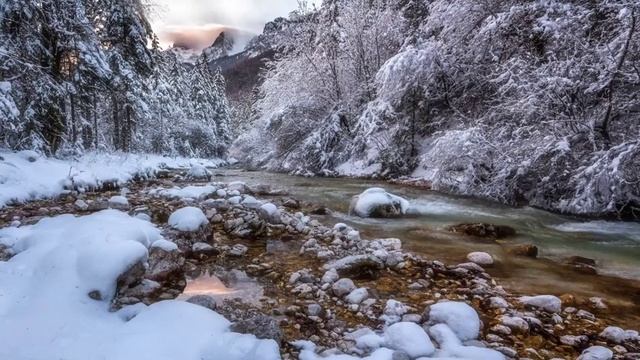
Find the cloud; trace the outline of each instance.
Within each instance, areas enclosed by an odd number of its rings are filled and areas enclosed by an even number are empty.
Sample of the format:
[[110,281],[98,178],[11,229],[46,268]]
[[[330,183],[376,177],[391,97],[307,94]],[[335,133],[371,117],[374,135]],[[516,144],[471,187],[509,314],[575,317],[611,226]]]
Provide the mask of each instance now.
[[257,34],[261,32],[265,23],[279,16],[287,16],[290,11],[295,10],[298,6],[298,0],[157,0],[156,14],[152,19],[152,24],[160,39],[163,46],[174,44],[193,49],[201,49],[211,44],[220,32],[226,29],[230,29]]

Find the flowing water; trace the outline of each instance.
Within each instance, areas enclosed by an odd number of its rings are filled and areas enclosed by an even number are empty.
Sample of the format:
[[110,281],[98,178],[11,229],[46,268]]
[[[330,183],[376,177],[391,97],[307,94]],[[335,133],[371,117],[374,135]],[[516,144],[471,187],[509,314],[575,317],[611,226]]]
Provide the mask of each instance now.
[[[548,293],[558,295],[569,293],[586,298],[596,296],[605,298],[613,305],[626,313],[616,316],[640,325],[640,223],[596,221],[564,216],[528,207],[516,208],[472,198],[452,196],[422,189],[370,180],[342,178],[307,178],[262,172],[254,172],[229,169],[216,171],[222,181],[243,181],[249,184],[268,184],[277,189],[284,189],[295,199],[332,209],[331,215],[316,217],[327,225],[342,222],[358,228],[364,238],[396,237],[401,239],[405,248],[429,258],[452,263],[466,262],[466,254],[472,251],[487,251],[495,257],[498,263],[488,270],[509,290],[517,293],[538,294]],[[398,219],[364,219],[347,215],[350,198],[371,186],[379,186],[410,200],[412,216]],[[455,224],[480,222],[509,226],[516,229],[517,235],[502,242],[482,242],[446,231],[447,227]],[[580,273],[560,264],[567,256],[581,256],[597,260],[599,276]],[[509,256],[503,244],[531,243],[539,247],[539,259]]]

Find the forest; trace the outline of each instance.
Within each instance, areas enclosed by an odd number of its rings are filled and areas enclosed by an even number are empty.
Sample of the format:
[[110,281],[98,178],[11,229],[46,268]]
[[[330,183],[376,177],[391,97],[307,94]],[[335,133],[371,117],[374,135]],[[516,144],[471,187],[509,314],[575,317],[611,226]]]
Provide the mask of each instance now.
[[511,204],[526,204],[561,212],[637,219],[640,202],[640,97],[640,39],[637,22],[639,9],[636,1],[503,1],[336,0],[323,2],[319,9],[307,8],[292,15],[292,25],[279,34],[280,55],[270,63],[254,100],[254,129],[234,143],[233,155],[255,166],[302,175],[383,177],[394,178],[405,176],[426,179],[434,190],[476,196]]
[[225,95],[225,83],[222,75],[208,67],[206,56],[193,66],[181,63],[172,51],[162,51],[147,18],[148,6],[139,0],[50,0],[40,1],[6,0],[0,7],[0,146],[15,149],[33,149],[49,155],[70,156],[88,150],[139,152],[207,157],[223,157],[230,143],[229,110]]

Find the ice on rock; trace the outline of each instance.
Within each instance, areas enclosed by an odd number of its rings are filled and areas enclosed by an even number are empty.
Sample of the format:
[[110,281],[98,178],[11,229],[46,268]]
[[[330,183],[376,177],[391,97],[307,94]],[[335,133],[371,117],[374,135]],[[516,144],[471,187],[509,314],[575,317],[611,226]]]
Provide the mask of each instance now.
[[393,194],[386,192],[386,190],[382,188],[369,188],[359,195],[354,196],[351,201],[349,212],[354,215],[362,217],[382,217],[382,218],[399,216],[405,214],[409,206],[409,202],[405,199]]
[[561,300],[557,297],[552,295],[541,295],[537,296],[524,296],[519,298],[519,300],[522,304],[534,307],[552,313],[557,313],[561,312],[561,308],[562,304]]
[[611,360],[613,357],[613,352],[609,349],[605,347],[601,346],[591,346],[583,351],[577,360]]
[[208,223],[208,221],[205,215],[202,210],[196,207],[185,207],[175,211],[171,214],[169,218],[168,223],[171,227],[177,230],[185,232],[192,232],[197,231]]
[[429,356],[434,353],[435,349],[429,337],[422,327],[412,322],[398,322],[388,327],[384,332],[385,346],[395,350],[399,350],[404,352],[412,358],[415,358],[423,356]]
[[442,323],[447,325],[457,336],[462,341],[472,340],[478,338],[480,327],[480,320],[476,311],[466,303],[460,302],[447,301],[431,305],[429,312],[429,324],[436,324]]
[[[195,360],[218,358],[232,360],[260,359],[273,360],[280,358],[277,344],[270,340],[259,340],[249,335],[242,335],[229,332],[229,322],[213,311],[181,301],[165,301],[149,306],[140,303],[114,312],[109,311],[118,277],[134,264],[146,260],[149,246],[162,239],[160,232],[153,224],[134,218],[115,210],[106,210],[82,217],[67,215],[41,219],[37,224],[15,228],[0,229],[0,243],[9,246],[19,254],[7,262],[0,262],[0,282],[3,286],[0,302],[0,337],[3,343],[1,352],[15,359],[45,360],[54,359],[83,360],[96,358],[111,359],[167,360],[172,359]],[[88,297],[88,292],[99,290],[104,300],[97,301]]]
[[363,301],[368,298],[369,294],[367,289],[365,288],[357,288],[349,293],[345,298],[345,302],[346,301],[351,304],[359,304]]

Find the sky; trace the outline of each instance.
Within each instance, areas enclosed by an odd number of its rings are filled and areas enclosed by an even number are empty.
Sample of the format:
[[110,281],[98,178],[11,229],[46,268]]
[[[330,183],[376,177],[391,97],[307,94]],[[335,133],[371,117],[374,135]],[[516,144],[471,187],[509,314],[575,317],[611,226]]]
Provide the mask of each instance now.
[[200,49],[210,45],[221,31],[227,28],[236,29],[257,34],[261,32],[265,23],[279,16],[286,16],[298,7],[298,0],[157,0],[157,6],[151,18],[155,32],[160,36],[161,44],[165,47],[175,42],[193,48]]

